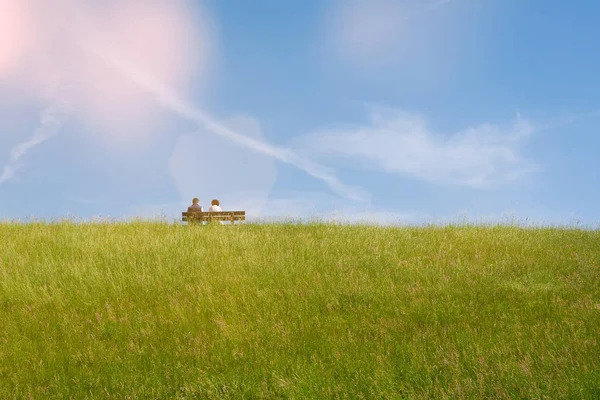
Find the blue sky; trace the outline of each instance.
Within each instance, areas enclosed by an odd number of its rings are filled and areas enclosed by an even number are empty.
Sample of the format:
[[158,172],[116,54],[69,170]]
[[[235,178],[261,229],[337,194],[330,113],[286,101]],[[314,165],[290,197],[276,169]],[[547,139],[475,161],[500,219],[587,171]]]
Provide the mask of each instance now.
[[[4,76],[0,60],[0,218],[55,217],[70,215],[82,218],[178,215],[195,195],[206,205],[218,197],[225,209],[246,209],[252,217],[321,215],[378,222],[415,222],[455,218],[465,214],[474,219],[502,219],[507,214],[549,224],[577,221],[591,225],[600,223],[600,80],[596,74],[600,69],[600,4],[582,0],[575,5],[562,1],[394,0],[215,1],[183,1],[173,20],[124,23],[123,37],[93,36],[100,39],[75,46],[56,24],[33,18],[34,24],[55,35],[59,46],[49,48],[40,40],[27,48],[30,52],[47,54],[42,64],[23,52]],[[166,39],[135,60],[127,58],[136,48],[118,47],[121,41],[150,26]],[[57,72],[61,78],[49,90],[31,86],[33,65]],[[122,19],[136,15],[157,18],[151,13],[133,8],[135,13],[113,12]],[[176,29],[178,18],[185,18],[191,29],[183,33]],[[99,71],[94,76],[77,72],[91,66]],[[72,11],[67,0],[56,11]],[[94,20],[95,8],[83,9]],[[76,49],[63,56],[67,44]],[[100,17],[97,31],[104,32]]]

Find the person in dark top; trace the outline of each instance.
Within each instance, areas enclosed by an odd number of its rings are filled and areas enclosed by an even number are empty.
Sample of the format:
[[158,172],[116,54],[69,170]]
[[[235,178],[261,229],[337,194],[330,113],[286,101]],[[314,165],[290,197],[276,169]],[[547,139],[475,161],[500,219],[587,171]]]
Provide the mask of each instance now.
[[192,201],[192,205],[188,207],[188,212],[202,212],[203,210],[199,203],[199,199],[198,198],[194,198]]

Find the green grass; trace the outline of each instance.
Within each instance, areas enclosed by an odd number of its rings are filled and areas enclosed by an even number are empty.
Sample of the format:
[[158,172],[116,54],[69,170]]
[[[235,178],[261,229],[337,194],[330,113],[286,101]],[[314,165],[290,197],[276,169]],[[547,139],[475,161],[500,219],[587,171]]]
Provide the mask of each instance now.
[[158,222],[101,223],[0,223],[0,398],[72,399],[221,398],[440,398],[569,398],[600,399],[600,231],[571,229],[465,226],[391,228],[318,224],[280,224],[188,227]]

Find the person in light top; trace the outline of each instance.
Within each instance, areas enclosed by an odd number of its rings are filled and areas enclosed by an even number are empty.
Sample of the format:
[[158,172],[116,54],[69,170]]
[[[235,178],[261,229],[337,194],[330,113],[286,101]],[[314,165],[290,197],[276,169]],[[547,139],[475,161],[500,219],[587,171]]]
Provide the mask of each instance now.
[[207,210],[210,212],[218,212],[222,211],[222,207],[221,209],[219,200],[215,199],[214,198],[211,202],[211,207]]
[[188,207],[188,212],[202,212],[203,210],[199,203],[199,199],[198,198],[194,198],[192,201],[192,205]]

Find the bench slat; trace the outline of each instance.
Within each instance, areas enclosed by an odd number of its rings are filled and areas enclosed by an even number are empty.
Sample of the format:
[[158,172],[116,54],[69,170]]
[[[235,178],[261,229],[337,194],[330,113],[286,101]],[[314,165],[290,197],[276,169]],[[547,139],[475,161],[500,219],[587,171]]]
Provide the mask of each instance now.
[[245,211],[221,211],[219,212],[182,212],[182,221],[195,222],[223,221],[231,221],[232,225],[236,221],[245,221]]
[[245,215],[245,211],[217,211],[215,212],[182,212],[182,216],[211,216],[226,215],[228,216],[232,214],[235,216],[240,215]]
[[[210,220],[224,221],[228,221],[231,220],[231,216],[215,216],[211,217],[205,216],[206,217],[188,216],[183,216],[183,221],[190,220],[201,220],[205,221]],[[246,219],[245,216],[234,216],[233,219],[237,221]]]

